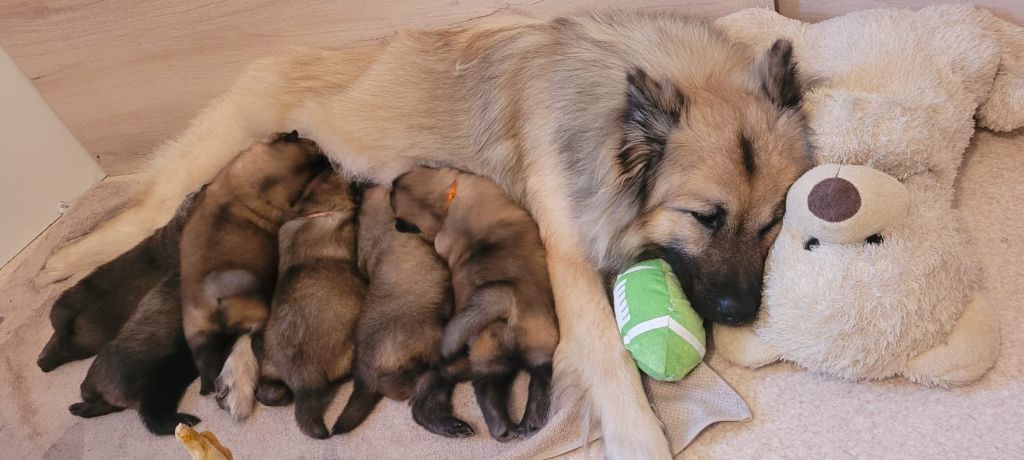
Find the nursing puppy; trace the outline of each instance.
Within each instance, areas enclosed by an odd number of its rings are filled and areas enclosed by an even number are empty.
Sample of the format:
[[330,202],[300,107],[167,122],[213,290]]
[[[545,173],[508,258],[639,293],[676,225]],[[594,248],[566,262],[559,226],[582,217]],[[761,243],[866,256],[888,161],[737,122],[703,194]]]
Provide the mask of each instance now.
[[177,272],[179,267],[179,243],[182,230],[197,192],[187,196],[170,222],[156,231],[132,249],[98,268],[62,294],[53,305],[49,316],[54,332],[37,359],[37,364],[45,373],[63,364],[92,356],[117,335],[143,297],[171,272]]
[[176,273],[166,277],[145,296],[116,338],[104,347],[93,362],[81,387],[82,402],[71,405],[69,409],[73,415],[90,418],[130,408],[138,411],[147,429],[154,434],[171,435],[179,422],[193,427],[201,420],[191,415],[177,412],[177,405],[188,386],[198,375],[182,331],[180,279]]
[[451,437],[461,437],[473,434],[473,428],[452,414],[451,396],[454,385],[452,378],[441,368],[440,344],[443,328],[451,313],[451,289],[448,271],[429,245],[416,236],[397,232],[393,213],[389,204],[387,188],[369,188],[364,194],[359,215],[358,264],[370,282],[356,332],[356,351],[353,392],[331,431],[336,434],[346,433],[354,429],[366,419],[383,396],[396,400],[411,400],[413,419],[430,432]]
[[202,395],[211,392],[232,345],[240,334],[250,333],[263,327],[270,312],[270,302],[277,276],[277,236],[286,212],[296,201],[312,178],[326,167],[326,161],[312,142],[299,139],[296,132],[278,136],[273,142],[257,144],[242,152],[216,176],[196,202],[192,213],[183,229],[181,244],[181,272],[184,332],[200,373]]
[[356,202],[351,184],[331,169],[320,174],[308,187],[304,195],[289,213],[289,219],[281,227],[279,233],[279,276],[273,299],[272,311],[263,334],[262,346],[265,354],[261,370],[264,378],[282,381],[294,395],[296,420],[303,433],[314,438],[327,438],[330,434],[323,420],[325,410],[333,395],[328,385],[350,375],[354,352],[354,331],[367,286],[356,270]]
[[[451,271],[455,296],[455,314],[445,329],[440,352],[447,359],[453,359],[468,343],[471,373],[476,396],[492,436],[502,442],[517,436],[530,436],[546,423],[549,406],[553,358],[558,341],[558,326],[543,244],[536,224],[527,212],[510,201],[501,189],[487,179],[450,168],[436,169],[418,167],[396,179],[392,198],[398,229],[418,234],[434,244],[438,254],[446,260]],[[520,367],[525,367],[531,376],[526,411],[517,428],[508,414],[509,388]]]
[[113,258],[170,218],[177,199],[214,175],[239,148],[276,130],[298,128],[352,176],[386,184],[418,163],[451,166],[490,178],[536,219],[544,241],[562,334],[556,364],[556,393],[585,394],[601,424],[606,457],[671,458],[669,445],[645,395],[636,365],[622,346],[601,277],[629,266],[645,251],[662,255],[670,262],[692,304],[706,320],[735,324],[754,319],[760,302],[764,260],[777,232],[787,188],[810,166],[809,135],[800,107],[803,91],[790,43],[782,39],[761,53],[737,43],[707,22],[668,12],[617,11],[544,20],[500,15],[443,31],[402,33],[382,47],[339,50],[296,50],[254,63],[229,91],[212,103],[179,138],[155,152],[151,186],[135,205],[91,235],[53,255],[41,275],[51,281]]

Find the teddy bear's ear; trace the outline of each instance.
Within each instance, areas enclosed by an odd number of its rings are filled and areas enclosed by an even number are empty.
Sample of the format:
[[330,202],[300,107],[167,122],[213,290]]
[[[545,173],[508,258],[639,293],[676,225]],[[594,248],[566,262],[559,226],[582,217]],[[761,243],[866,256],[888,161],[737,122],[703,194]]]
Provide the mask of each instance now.
[[793,57],[793,45],[788,39],[777,39],[759,62],[757,72],[761,91],[770,99],[775,106],[781,110],[800,110],[803,98],[803,87],[799,80],[796,61]]
[[724,31],[730,38],[746,45],[751,46],[758,50],[764,50],[778,38],[783,37],[793,38],[799,37],[805,24],[798,20],[786,17],[770,9],[764,8],[749,8],[725,16],[718,19],[714,23],[716,27]]
[[980,126],[997,131],[1010,131],[1024,126],[1024,28],[995,17],[986,11],[978,10],[983,19],[980,23],[985,30],[993,34],[999,47],[1000,61],[993,88],[988,98],[978,109],[977,118]]

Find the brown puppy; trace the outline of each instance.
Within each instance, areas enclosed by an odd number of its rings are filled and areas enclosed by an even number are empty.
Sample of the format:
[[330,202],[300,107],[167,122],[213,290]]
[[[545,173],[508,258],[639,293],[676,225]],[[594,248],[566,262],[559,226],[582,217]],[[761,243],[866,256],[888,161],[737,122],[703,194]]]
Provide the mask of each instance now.
[[369,280],[369,287],[357,328],[353,394],[332,429],[335,434],[350,432],[366,419],[383,395],[395,400],[411,399],[413,419],[429,431],[449,437],[461,437],[473,434],[472,428],[452,414],[451,395],[455,383],[441,368],[442,361],[439,350],[443,328],[451,313],[451,287],[448,271],[429,245],[416,236],[397,232],[386,188],[369,188],[364,194],[359,215],[359,267]]
[[129,408],[137,409],[148,431],[160,435],[172,434],[179,422],[193,427],[200,420],[192,415],[177,412],[178,403],[187,388],[198,375],[182,331],[180,279],[176,272],[162,279],[140,302],[138,307],[115,338],[103,348],[91,365],[81,387],[82,401],[69,407],[71,414],[89,418]]
[[276,137],[271,143],[258,144],[242,152],[218,174],[199,198],[183,230],[181,245],[181,272],[184,332],[200,373],[202,395],[214,390],[214,382],[237,336],[261,328],[269,315],[271,297],[277,273],[277,233],[286,212],[297,200],[310,180],[326,167],[326,161],[312,142],[299,139],[296,132]]
[[[492,436],[501,441],[533,434],[546,423],[549,406],[553,355],[558,342],[558,326],[544,249],[536,223],[525,210],[511,202],[496,184],[482,177],[449,168],[437,169],[418,167],[396,180],[392,201],[396,212],[398,228],[419,234],[428,241],[433,241],[438,254],[447,261],[451,270],[455,296],[455,314],[445,329],[440,351],[446,359],[452,359],[469,343],[469,358],[474,389]],[[527,407],[521,422],[515,428],[508,413],[508,390],[520,366],[527,368],[531,378]]]
[[330,436],[322,418],[332,395],[329,384],[350,375],[353,360],[355,326],[367,287],[356,270],[356,216],[357,206],[351,184],[333,170],[326,170],[309,185],[304,195],[289,213],[291,218],[281,226],[279,233],[279,276],[274,295],[272,310],[262,340],[264,359],[260,364],[264,378],[281,381],[294,393],[296,421],[303,432],[309,436],[322,439]]
[[179,244],[181,232],[198,191],[187,196],[172,220],[130,250],[98,268],[62,294],[53,305],[49,316],[54,332],[37,359],[37,364],[45,373],[65,363],[91,357],[116,336],[144,296],[171,272],[177,273],[179,266]]

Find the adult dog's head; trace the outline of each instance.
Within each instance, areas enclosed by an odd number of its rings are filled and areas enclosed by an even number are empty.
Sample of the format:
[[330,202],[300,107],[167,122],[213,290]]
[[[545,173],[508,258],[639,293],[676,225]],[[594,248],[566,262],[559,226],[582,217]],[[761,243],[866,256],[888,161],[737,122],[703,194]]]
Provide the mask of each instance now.
[[800,107],[803,95],[789,41],[779,40],[754,64],[749,79],[726,76],[691,88],[682,88],[671,79],[649,74],[642,69],[634,69],[628,74],[622,145],[617,157],[619,182],[643,208],[629,232],[633,245],[665,258],[672,266],[693,306],[706,319],[734,325],[754,319],[760,303],[764,262],[782,219],[788,187],[811,166],[807,129]]

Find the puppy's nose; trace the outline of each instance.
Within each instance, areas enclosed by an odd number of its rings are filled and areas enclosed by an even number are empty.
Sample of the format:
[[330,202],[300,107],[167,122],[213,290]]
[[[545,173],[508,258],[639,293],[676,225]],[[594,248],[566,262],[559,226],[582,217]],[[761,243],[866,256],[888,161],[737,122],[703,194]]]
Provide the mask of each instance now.
[[744,307],[740,301],[733,297],[726,296],[718,299],[718,303],[717,310],[722,323],[733,325],[743,323],[753,318],[752,309]]

